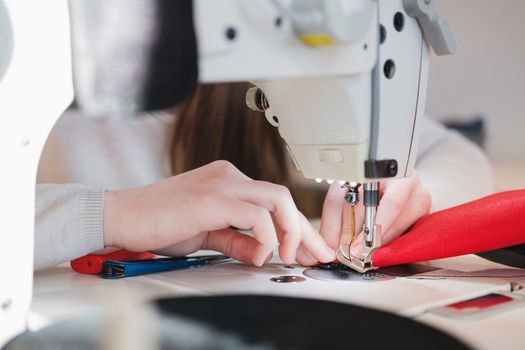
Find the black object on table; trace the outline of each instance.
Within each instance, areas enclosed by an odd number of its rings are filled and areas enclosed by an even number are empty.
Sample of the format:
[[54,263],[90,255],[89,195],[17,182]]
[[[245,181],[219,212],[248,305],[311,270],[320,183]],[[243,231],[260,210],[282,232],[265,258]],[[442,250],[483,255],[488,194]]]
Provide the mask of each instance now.
[[[171,298],[157,300],[153,304],[160,313],[154,321],[148,320],[148,328],[155,331],[161,349],[295,349],[426,349],[467,349],[465,345],[447,334],[415,321],[388,313],[347,304],[319,300],[259,295],[232,295],[222,296]],[[90,317],[84,316],[57,323],[36,332],[26,332],[9,343],[4,350],[33,349],[45,350],[76,349],[100,349],[101,342],[108,333],[108,320],[105,315],[99,314]],[[131,334],[140,337],[149,335],[139,333]],[[122,329],[114,336],[123,336]]]

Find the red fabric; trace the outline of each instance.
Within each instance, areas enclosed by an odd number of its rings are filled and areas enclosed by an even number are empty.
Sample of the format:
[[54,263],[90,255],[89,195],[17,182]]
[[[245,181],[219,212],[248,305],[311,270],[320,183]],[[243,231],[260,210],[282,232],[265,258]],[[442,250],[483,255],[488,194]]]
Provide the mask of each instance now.
[[118,250],[110,253],[104,254],[89,254],[71,261],[70,264],[71,267],[75,272],[85,274],[97,274],[102,272],[104,262],[108,260],[122,260],[122,261],[151,259],[156,256],[154,254],[147,252],[132,252],[124,250]]
[[419,220],[407,233],[388,244],[376,250],[372,256],[373,265],[379,267],[424,261],[481,252],[500,248],[525,243],[525,189],[498,193],[484,198],[428,215]]

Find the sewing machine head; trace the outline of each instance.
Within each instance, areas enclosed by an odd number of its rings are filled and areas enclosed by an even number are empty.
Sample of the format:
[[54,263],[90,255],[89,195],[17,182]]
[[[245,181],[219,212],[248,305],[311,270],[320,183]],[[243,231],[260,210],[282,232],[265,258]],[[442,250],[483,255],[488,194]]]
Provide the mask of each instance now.
[[[219,2],[197,0],[196,5],[196,25],[199,49],[199,76],[202,81],[251,81],[259,89],[248,94],[248,104],[254,109],[263,111],[269,123],[277,127],[285,141],[298,169],[308,178],[321,180],[362,182],[380,179],[409,176],[413,168],[418,140],[419,117],[424,109],[428,60],[428,44],[419,21],[424,16],[432,16],[434,22],[441,18],[435,14],[435,1],[375,1],[371,0],[329,1],[254,1],[247,4],[241,1]],[[431,41],[436,48],[446,42],[446,54],[455,48],[447,27],[442,27],[442,42]],[[233,29],[236,34],[233,38],[223,34],[226,28]],[[425,32],[434,34],[440,27]],[[221,11],[229,16],[217,16]]]

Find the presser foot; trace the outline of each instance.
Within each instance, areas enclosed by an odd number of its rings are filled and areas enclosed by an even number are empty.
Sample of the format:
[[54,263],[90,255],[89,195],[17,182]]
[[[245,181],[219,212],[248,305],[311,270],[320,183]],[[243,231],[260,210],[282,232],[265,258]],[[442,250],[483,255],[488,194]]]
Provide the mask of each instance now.
[[345,265],[358,272],[363,273],[373,270],[377,269],[377,267],[373,266],[372,262],[369,257],[362,260],[353,256],[347,257],[342,247],[339,247],[336,253],[337,260],[341,263]]
[[363,273],[372,270],[378,269],[378,267],[374,266],[372,260],[372,255],[375,250],[381,246],[381,225],[374,225],[373,236],[372,234],[373,239],[371,243],[367,244],[366,240],[363,243],[363,251],[360,257],[355,257],[351,255],[348,248],[348,256],[345,252],[345,247],[342,245],[340,245],[336,252],[336,257],[339,262],[349,267],[358,272]]

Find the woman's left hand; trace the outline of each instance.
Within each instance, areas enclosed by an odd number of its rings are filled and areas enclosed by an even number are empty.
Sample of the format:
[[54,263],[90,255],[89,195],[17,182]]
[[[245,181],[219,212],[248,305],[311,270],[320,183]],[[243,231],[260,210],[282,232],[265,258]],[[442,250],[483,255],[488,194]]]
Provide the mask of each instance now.
[[[381,184],[380,192],[381,198],[376,217],[376,224],[382,226],[382,245],[387,244],[401,235],[407,230],[419,219],[431,211],[431,197],[422,184],[418,176],[414,173],[411,177],[383,182]],[[347,188],[343,188],[338,184],[333,184],[329,189],[324,204],[320,232],[329,246],[335,250],[339,246],[340,234],[350,229],[351,221],[351,207],[344,199]],[[358,257],[362,251],[364,215],[362,188],[361,187],[360,201],[355,208],[356,214],[356,230],[358,234],[351,247],[351,254]]]

